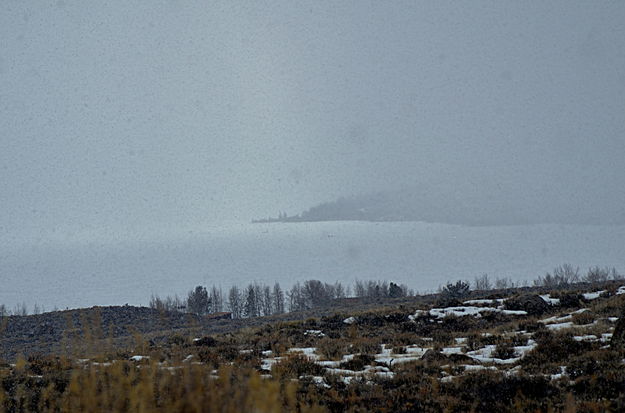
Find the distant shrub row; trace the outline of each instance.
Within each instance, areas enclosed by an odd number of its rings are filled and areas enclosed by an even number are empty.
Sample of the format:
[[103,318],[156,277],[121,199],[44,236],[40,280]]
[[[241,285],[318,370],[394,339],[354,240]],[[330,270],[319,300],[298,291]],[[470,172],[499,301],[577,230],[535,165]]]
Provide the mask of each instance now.
[[[258,283],[250,283],[245,289],[233,285],[225,298],[221,288],[214,286],[209,289],[199,285],[189,292],[186,299],[152,296],[149,307],[169,311],[183,311],[201,315],[219,313],[228,310],[233,318],[248,318],[281,314],[285,312],[301,311],[331,304],[333,300],[350,297],[367,298],[397,298],[415,295],[406,285],[385,281],[366,281],[356,280],[353,286],[345,286],[339,282],[332,284],[314,280],[308,280],[294,285],[285,293],[278,282],[272,286]],[[537,278],[533,281],[533,285],[554,288],[564,288],[578,282],[598,283],[613,280],[619,280],[625,278],[613,268],[591,267],[585,276],[580,276],[579,268],[575,268],[569,264],[564,264],[555,268],[553,272]],[[471,290],[481,291],[496,289],[511,289],[521,287],[520,283],[508,278],[495,278],[492,282],[487,273],[475,278],[473,285],[465,281],[449,282],[438,290],[443,300],[460,300],[467,297]]]
[[[279,283],[275,283],[273,287],[258,283],[250,283],[245,289],[233,285],[225,296],[221,287],[212,286],[209,291],[206,287],[198,286],[189,292],[186,298],[181,298],[176,295],[162,298],[154,294],[150,299],[149,306],[158,310],[188,312],[202,315],[229,311],[233,318],[246,318],[279,314],[289,311],[300,311],[326,305],[334,300],[348,297],[369,298],[396,298],[416,295],[414,291],[403,284],[385,281],[366,281],[356,280],[352,286],[345,286],[339,282],[332,284],[314,280],[308,280],[302,283],[295,283],[288,292],[283,291]],[[552,273],[548,273],[533,280],[532,284],[537,287],[565,288],[579,282],[595,284],[615,280],[624,280],[625,276],[617,272],[616,268],[593,266],[582,276],[579,268],[567,263],[554,268]],[[527,281],[523,283],[504,277],[491,279],[487,273],[475,278],[473,283],[462,281],[447,284],[439,289],[444,298],[455,299],[466,297],[471,290],[482,291],[497,289],[512,289],[530,285]],[[12,311],[0,303],[0,316],[17,315],[23,316],[29,314],[26,303],[16,305]],[[42,306],[34,305],[32,315],[46,312]]]
[[232,318],[247,318],[280,314],[285,312],[302,311],[330,304],[334,300],[350,297],[373,298],[398,298],[415,294],[407,286],[385,281],[356,281],[352,289],[339,282],[332,284],[322,282],[318,280],[308,280],[301,283],[296,283],[285,293],[278,282],[274,283],[273,287],[258,283],[251,283],[245,288],[232,286],[225,297],[221,288],[214,286],[209,289],[199,285],[189,292],[185,300],[177,296],[162,298],[153,295],[150,300],[150,307],[166,311],[182,311],[201,315],[219,313],[225,311],[231,312]]
[[[625,276],[617,272],[616,268],[602,267],[596,266],[589,268],[585,275],[580,274],[580,267],[574,267],[570,264],[564,264],[554,268],[552,273],[548,273],[533,280],[532,284],[537,287],[564,288],[576,283],[581,282],[592,284],[606,282],[612,280],[624,280]],[[486,273],[475,278],[473,286],[473,290],[481,290],[502,289],[517,288],[523,285],[508,278],[496,278],[493,282]]]

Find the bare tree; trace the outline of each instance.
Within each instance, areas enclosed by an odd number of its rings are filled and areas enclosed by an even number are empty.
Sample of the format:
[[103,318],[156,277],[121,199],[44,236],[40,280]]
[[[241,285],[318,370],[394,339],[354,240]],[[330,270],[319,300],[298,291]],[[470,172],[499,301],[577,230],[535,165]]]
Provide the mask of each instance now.
[[[610,278],[611,272],[609,267],[602,268],[598,267],[600,266],[590,267],[587,273],[582,279],[583,281],[591,283],[598,283],[608,281]],[[616,271],[614,268],[612,270]]]
[[242,317],[243,307],[243,300],[241,292],[237,286],[232,286],[229,291],[228,298],[228,309],[232,314],[232,318],[238,319]]
[[162,299],[157,295],[152,294],[150,298],[149,305],[150,308],[155,309],[161,311],[165,311],[164,303]]
[[354,283],[354,296],[357,297],[365,297],[367,296],[367,292],[366,287],[363,281],[357,279]]
[[554,269],[554,276],[560,285],[569,285],[575,282],[579,281],[579,267],[574,267],[570,264],[564,264],[555,268]]
[[244,293],[245,299],[243,310],[243,315],[248,318],[251,318],[260,316],[260,307],[259,302],[260,294],[258,294],[258,288],[253,284],[249,284]]
[[554,288],[561,288],[566,287],[575,282],[579,281],[579,267],[574,268],[571,264],[564,264],[555,268],[554,267],[553,275],[548,273],[543,277],[538,277],[534,282],[534,286],[542,286]]
[[20,304],[16,304],[13,311],[13,315],[20,316],[24,316],[28,315],[28,312],[26,304],[23,302]]
[[304,282],[302,289],[302,293],[306,302],[306,307],[309,308],[316,307],[323,304],[327,301],[327,296],[326,291],[322,282],[318,280],[308,280]]
[[613,280],[621,280],[625,278],[625,276],[622,274],[618,273],[615,267],[612,267],[611,271],[610,272],[610,278]]
[[218,287],[214,286],[211,288],[210,299],[211,307],[210,312],[215,313],[224,311],[223,310],[223,296],[221,288],[216,288]]
[[171,311],[186,311],[187,309],[186,304],[183,299],[181,299],[177,294],[173,296],[175,297],[167,296],[165,301],[167,308]]
[[186,305],[182,301],[177,295],[174,297],[168,296],[163,299],[156,295],[152,295],[150,299],[149,306],[154,309],[161,311],[180,311],[186,309]]
[[304,297],[300,283],[294,284],[291,289],[287,294],[288,301],[289,305],[289,311],[301,311],[307,309],[306,301]]
[[284,313],[285,309],[285,299],[284,294],[279,284],[280,283],[275,282],[273,289],[272,297],[273,309],[273,314],[280,314]]
[[484,275],[478,276],[475,277],[474,288],[474,290],[482,291],[489,290],[492,288],[491,283],[488,274],[485,273]]
[[322,290],[323,294],[323,302],[325,303],[335,298],[336,298],[336,283],[334,284],[324,283],[323,286]]
[[264,316],[271,315],[273,312],[273,299],[270,286],[264,285],[262,287],[262,311]]
[[375,281],[371,280],[368,280],[366,283],[366,297],[377,297],[378,295],[376,292],[376,285]]
[[341,283],[337,281],[334,285],[334,298],[339,299],[344,298],[348,295],[345,289]]
[[495,289],[506,289],[515,288],[516,284],[513,282],[511,278],[503,278],[497,277],[495,280]]

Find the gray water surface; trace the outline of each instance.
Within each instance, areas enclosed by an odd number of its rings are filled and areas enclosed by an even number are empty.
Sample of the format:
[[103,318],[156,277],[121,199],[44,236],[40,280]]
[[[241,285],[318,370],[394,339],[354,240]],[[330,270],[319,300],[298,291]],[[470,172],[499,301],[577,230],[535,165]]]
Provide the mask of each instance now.
[[25,301],[31,311],[35,303],[49,309],[98,305],[147,304],[151,294],[184,296],[195,285],[220,285],[225,289],[234,284],[243,285],[254,280],[272,284],[278,280],[285,289],[297,281],[310,279],[351,284],[356,279],[382,279],[403,283],[420,292],[434,291],[447,281],[461,279],[472,281],[475,276],[487,273],[492,277],[510,277],[517,281],[531,280],[564,263],[572,263],[584,272],[592,265],[616,267],[621,273],[625,272],[625,226],[597,226],[551,225],[476,227],[414,222],[387,223],[351,222],[320,222],[322,223],[229,224],[190,234],[152,242],[140,241],[108,241],[28,246],[5,248],[0,255],[0,302],[10,308]]

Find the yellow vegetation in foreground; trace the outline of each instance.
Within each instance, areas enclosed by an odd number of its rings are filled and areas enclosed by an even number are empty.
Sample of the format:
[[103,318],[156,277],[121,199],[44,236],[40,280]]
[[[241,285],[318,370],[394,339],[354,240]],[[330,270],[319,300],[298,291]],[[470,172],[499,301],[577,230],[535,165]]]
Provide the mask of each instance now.
[[68,370],[69,380],[57,380],[31,376],[13,377],[21,388],[16,393],[22,396],[7,405],[7,398],[0,386],[0,411],[75,412],[221,412],[256,412],[260,413],[285,412],[320,412],[325,410],[300,404],[296,396],[297,385],[291,382],[281,383],[275,380],[262,378],[254,370],[236,371],[226,365],[215,374],[205,365],[190,365],[168,368],[153,362],[139,365],[129,362],[117,362],[110,365],[89,365]]

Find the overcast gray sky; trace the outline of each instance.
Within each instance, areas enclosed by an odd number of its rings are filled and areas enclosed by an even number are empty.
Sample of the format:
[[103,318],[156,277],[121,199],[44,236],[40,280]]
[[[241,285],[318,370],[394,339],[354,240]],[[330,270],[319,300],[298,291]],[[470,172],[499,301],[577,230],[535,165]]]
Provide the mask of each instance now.
[[545,199],[574,208],[604,208],[606,214],[619,214],[625,204],[625,1],[477,2],[304,2],[108,1],[5,1],[0,4],[0,236],[4,239],[62,237],[67,234],[198,227],[217,220],[247,220],[285,210],[294,213],[339,196],[425,184],[474,195],[484,189],[485,203],[493,196],[492,188],[502,188],[503,196],[525,200]]

